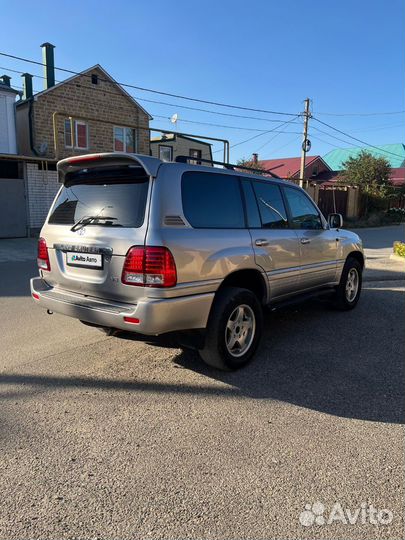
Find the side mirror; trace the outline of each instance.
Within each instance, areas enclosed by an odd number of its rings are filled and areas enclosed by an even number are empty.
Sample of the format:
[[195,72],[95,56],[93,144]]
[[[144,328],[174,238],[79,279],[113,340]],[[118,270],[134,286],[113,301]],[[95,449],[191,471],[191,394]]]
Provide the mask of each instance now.
[[328,223],[331,229],[338,229],[343,227],[343,218],[341,214],[337,213],[333,213],[328,215]]

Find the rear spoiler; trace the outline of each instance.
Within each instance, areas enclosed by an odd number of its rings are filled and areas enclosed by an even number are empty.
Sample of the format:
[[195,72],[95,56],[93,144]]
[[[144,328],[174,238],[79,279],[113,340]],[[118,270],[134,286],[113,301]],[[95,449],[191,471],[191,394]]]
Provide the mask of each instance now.
[[89,154],[69,157],[59,161],[57,164],[57,169],[60,174],[60,179],[62,182],[66,173],[77,171],[84,168],[88,169],[97,167],[101,165],[112,165],[110,166],[129,165],[131,164],[140,166],[148,176],[156,177],[157,173],[162,161],[156,158],[139,154],[132,154],[116,152],[107,153]]

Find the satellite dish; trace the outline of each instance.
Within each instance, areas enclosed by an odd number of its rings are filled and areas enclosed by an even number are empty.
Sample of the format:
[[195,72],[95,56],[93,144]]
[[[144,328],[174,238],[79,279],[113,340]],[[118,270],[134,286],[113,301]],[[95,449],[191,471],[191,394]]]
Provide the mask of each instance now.
[[172,124],[176,124],[178,120],[178,114],[176,113],[174,114],[173,114],[170,120]]

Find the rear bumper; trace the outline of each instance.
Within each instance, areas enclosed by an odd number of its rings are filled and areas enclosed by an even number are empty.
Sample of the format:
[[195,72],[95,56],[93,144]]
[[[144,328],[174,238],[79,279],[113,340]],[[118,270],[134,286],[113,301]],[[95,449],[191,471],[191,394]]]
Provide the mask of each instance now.
[[[174,331],[201,328],[205,328],[213,299],[214,293],[199,294],[167,299],[156,299],[144,298],[133,304],[108,301],[54,288],[49,285],[42,279],[38,277],[30,279],[31,293],[37,304],[51,311],[62,314],[100,326],[125,330],[148,335],[157,335]],[[125,322],[124,317],[129,317],[139,319],[137,324]]]

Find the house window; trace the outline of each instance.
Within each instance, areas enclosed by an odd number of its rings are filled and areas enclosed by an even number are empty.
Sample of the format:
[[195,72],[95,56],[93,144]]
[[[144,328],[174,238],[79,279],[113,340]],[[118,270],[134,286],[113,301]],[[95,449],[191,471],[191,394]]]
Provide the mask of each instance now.
[[[75,138],[75,149],[87,149],[89,145],[88,142],[88,127],[87,123],[79,120],[74,120],[73,122]],[[64,139],[66,148],[72,148],[73,144],[71,127],[72,127],[70,119],[65,119],[64,124]]]
[[198,159],[201,159],[202,155],[202,151],[199,149],[190,149],[189,152],[189,156],[195,158],[197,158],[197,160],[190,160],[190,163],[196,165],[201,165],[201,161],[198,161]]
[[114,129],[114,151],[120,152],[135,153],[137,150],[137,144],[136,133],[135,129],[124,127],[115,126]]
[[162,161],[169,162],[173,160],[173,148],[170,146],[163,145],[159,145],[159,157]]
[[98,83],[98,75],[96,74],[92,74],[91,76],[91,80],[92,84],[93,84],[97,85]]

